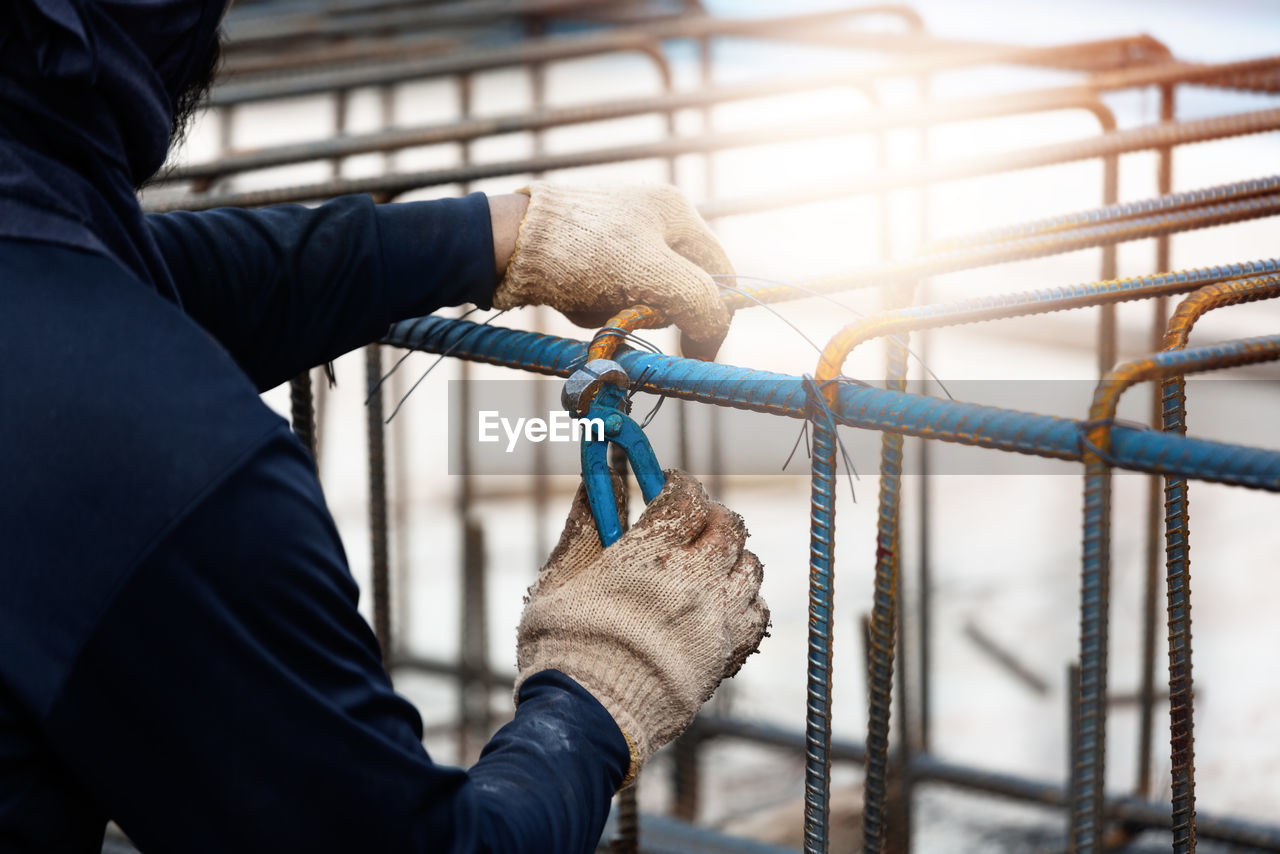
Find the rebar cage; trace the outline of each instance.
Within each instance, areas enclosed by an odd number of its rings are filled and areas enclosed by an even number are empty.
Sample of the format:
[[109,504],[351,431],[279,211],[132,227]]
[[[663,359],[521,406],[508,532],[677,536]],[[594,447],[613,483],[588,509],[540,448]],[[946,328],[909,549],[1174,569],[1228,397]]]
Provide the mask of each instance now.
[[[928,782],[1061,809],[1066,849],[1081,854],[1117,847],[1142,829],[1163,828],[1177,853],[1195,851],[1197,837],[1280,851],[1280,828],[1195,811],[1187,494],[1192,479],[1260,490],[1280,491],[1280,452],[1186,436],[1185,375],[1273,360],[1280,356],[1280,335],[1189,347],[1190,327],[1208,310],[1280,294],[1280,259],[1171,271],[1170,245],[1173,235],[1280,214],[1280,176],[1173,193],[1173,153],[1179,146],[1280,130],[1280,107],[1179,121],[1176,108],[1179,91],[1210,88],[1267,95],[1280,93],[1280,56],[1221,63],[1184,62],[1148,35],[1036,47],[941,38],[908,6],[880,5],[762,18],[717,18],[694,0],[478,0],[440,3],[429,0],[259,1],[238,4],[227,21],[227,64],[205,118],[220,128],[220,149],[207,159],[175,165],[143,201],[153,211],[318,201],[342,193],[367,193],[383,203],[428,188],[587,166],[658,159],[675,182],[679,158],[704,158],[701,213],[710,221],[858,196],[874,199],[887,219],[891,192],[918,190],[923,224],[927,219],[928,189],[942,183],[1080,161],[1101,163],[1101,207],[932,243],[902,259],[863,267],[797,284],[741,282],[725,296],[735,310],[872,288],[884,293],[885,310],[846,325],[829,338],[811,374],[788,375],[631,350],[617,331],[661,325],[665,319],[643,306],[618,315],[591,342],[437,316],[402,322],[366,351],[372,621],[392,673],[431,673],[458,686],[458,738],[476,743],[491,726],[490,695],[511,685],[487,663],[483,544],[465,475],[456,498],[462,538],[462,637],[456,661],[409,651],[393,636],[392,539],[403,520],[389,498],[388,443],[406,442],[403,432],[384,430],[383,350],[390,346],[563,378],[590,353],[615,357],[648,394],[802,420],[811,432],[807,701],[804,733],[706,710],[672,748],[674,821],[637,814],[633,793],[618,796],[611,850],[780,850],[698,827],[701,763],[711,740],[745,740],[804,755],[803,850],[829,851],[832,763],[865,765],[861,838],[864,851],[909,851],[915,788]],[[932,443],[954,443],[1080,463],[1085,483],[1078,660],[1069,668],[1070,756],[1065,782],[1037,780],[948,761],[931,752],[932,665],[931,507],[926,477],[918,491],[913,613],[904,606],[903,462],[905,437],[919,437],[920,473],[927,474]],[[971,403],[907,388],[910,332],[923,350],[927,329],[1097,307],[1097,387],[1090,411],[1072,419]],[[832,739],[835,519],[840,425],[881,433],[876,552],[853,557],[875,580],[866,644],[867,726],[865,744]],[[1106,793],[1111,476],[1115,468],[1148,473],[1138,780],[1129,794]],[[873,139],[883,167],[862,177],[745,195],[717,194],[713,157],[731,149],[852,135]],[[1099,125],[1093,136],[982,155],[889,165],[891,139],[962,122],[1057,112],[1084,111]],[[919,297],[931,276],[1096,248],[1102,265],[1091,283],[934,302]],[[547,76],[557,63],[613,54],[637,54],[656,69],[658,93],[568,106],[549,104]],[[716,45],[742,39],[875,58],[875,63],[728,83],[716,80]],[[241,110],[306,96],[326,99],[338,133],[313,142],[238,148],[233,130]],[[833,89],[859,93],[868,108],[743,132],[713,130],[709,112],[716,106]],[[1171,797],[1153,800],[1159,564],[1163,552],[1167,588]],[[930,98],[936,77],[959,69],[1045,69],[1068,77],[1066,84],[945,99]],[[544,150],[543,135],[556,129],[640,116],[661,117],[661,140],[555,153]],[[395,89],[433,79],[455,86],[460,117],[431,124],[397,124]],[[501,69],[518,71],[529,84],[529,107],[500,115],[472,115],[473,76]],[[1117,349],[1117,305],[1134,300],[1151,304],[1150,356],[1121,361]],[[852,350],[870,338],[886,339],[888,368],[884,388],[853,381],[841,372]],[[304,374],[291,383],[290,409],[297,434],[317,452],[317,396],[326,385]],[[1143,152],[1155,157],[1156,195],[1119,204],[1121,155]],[[1104,94],[1155,92],[1159,122],[1120,130]],[[1126,388],[1147,381],[1160,383],[1149,426],[1118,421],[1116,405]],[[395,169],[396,153],[445,142],[461,146],[457,166]],[[515,133],[532,134],[532,152],[516,159],[472,159],[477,142]],[[1148,239],[1155,248],[1151,275],[1117,278],[1119,245]],[[348,131],[351,94],[379,92],[382,130]],[[331,177],[305,183],[277,180],[275,166],[332,163]],[[383,155],[386,163],[367,177],[344,176],[341,164],[361,155]],[[698,85],[678,87],[678,57],[692,57]],[[912,103],[884,102],[883,86],[914,86]],[[679,117],[701,113],[698,132],[681,130]],[[541,508],[549,496],[535,484],[533,501]],[[259,172],[254,189],[235,180]]]

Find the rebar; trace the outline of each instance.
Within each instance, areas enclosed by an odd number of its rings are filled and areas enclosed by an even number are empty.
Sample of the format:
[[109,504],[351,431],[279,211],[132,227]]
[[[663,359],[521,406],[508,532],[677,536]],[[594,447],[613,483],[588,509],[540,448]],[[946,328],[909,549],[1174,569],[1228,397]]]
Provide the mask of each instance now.
[[290,418],[292,430],[310,454],[314,465],[318,467],[317,450],[318,446],[315,413],[310,372],[306,370],[290,380]]
[[1115,412],[1121,393],[1136,382],[1280,359],[1280,336],[1265,336],[1223,344],[1164,352],[1117,366],[1097,386],[1088,422],[1082,425],[1083,458],[1085,462],[1084,541],[1081,579],[1079,720],[1075,761],[1072,768],[1072,818],[1069,832],[1072,854],[1093,854],[1102,850],[1102,825],[1105,779],[1106,701],[1110,564],[1110,471],[1114,463]]
[[[1068,797],[1061,784],[959,765],[928,754],[915,754],[910,759],[908,771],[913,780],[956,787],[967,792],[975,792],[1058,809],[1068,804]],[[806,746],[805,734],[767,723],[704,714],[696,719],[692,726],[702,740],[722,737],[743,739],[753,743],[773,746],[802,755]],[[1199,816],[1201,836],[1254,849],[1280,852],[1280,830],[1250,822],[1214,816]],[[1132,797],[1110,797],[1105,802],[1105,814],[1108,819],[1136,827],[1165,830],[1169,827],[1168,806]],[[829,746],[832,760],[861,764],[866,762],[865,743],[834,738]]]
[[391,626],[390,584],[385,439],[383,420],[383,394],[379,383],[382,377],[381,345],[374,343],[365,348],[365,380],[370,391],[366,406],[366,419],[369,484],[369,514],[371,553],[371,583],[373,610],[373,625],[384,662],[393,654]]
[[[997,154],[934,162],[921,167],[896,169],[844,181],[829,181],[820,185],[791,188],[787,191],[716,200],[700,207],[703,215],[711,218],[760,212],[778,208],[839,199],[883,190],[916,187],[947,181],[1072,162],[1172,145],[1179,145],[1276,130],[1280,125],[1280,117],[1268,109],[1249,113],[1208,119],[1153,125],[1117,131],[1082,140],[1008,151]],[[766,142],[786,141],[785,131],[760,136]],[[807,133],[829,132],[834,123],[804,128]],[[850,119],[848,132],[857,132]]]
[[[1081,461],[1080,422],[1076,420],[884,390],[850,382],[840,382],[836,405],[830,407],[835,423],[870,430],[886,431],[1054,459]],[[800,419],[808,417],[809,383],[802,377],[627,350],[615,358],[635,381],[635,391]],[[439,354],[447,349],[453,357],[548,375],[565,376],[582,363],[588,344],[580,340],[430,316],[393,324],[382,343]],[[1268,491],[1280,491],[1280,452],[1115,425],[1111,430],[1111,465],[1130,470],[1169,474]]]
[[[805,851],[827,850],[830,761],[851,756],[852,746],[831,741],[831,635],[837,424],[883,431],[875,595],[869,627],[869,687],[865,851],[882,852],[885,832],[910,823],[885,812],[892,693],[901,613],[900,481],[904,435],[1085,462],[1088,478],[1114,467],[1165,474],[1175,851],[1194,851],[1196,829],[1191,741],[1190,609],[1185,504],[1188,477],[1280,492],[1280,453],[1186,437],[1182,371],[1196,368],[1184,361],[1157,369],[1173,373],[1162,386],[1164,431],[1137,430],[1094,416],[1083,422],[912,395],[905,391],[905,339],[908,331],[1087,306],[1104,307],[1098,354],[1105,369],[1114,360],[1114,303],[1152,297],[1159,318],[1166,296],[1203,288],[1185,306],[1275,289],[1280,273],[1275,260],[1115,280],[1115,244],[1156,237],[1159,270],[1168,269],[1168,235],[1280,213],[1280,177],[1171,195],[1168,154],[1174,146],[1280,129],[1280,109],[1181,123],[1172,121],[1172,86],[1189,84],[1280,91],[1280,56],[1212,66],[1178,62],[1160,42],[1142,36],[1036,49],[942,39],[923,34],[920,18],[902,7],[871,7],[756,21],[651,17],[634,27],[569,38],[531,38],[521,45],[430,56],[431,44],[404,42],[403,33],[435,21],[483,25],[488,15],[555,14],[601,4],[583,0],[534,0],[522,5],[491,1],[416,10],[401,0],[369,0],[311,15],[296,43],[327,44],[398,23],[398,37],[367,41],[324,61],[360,59],[388,49],[413,55],[390,62],[236,81],[214,93],[217,105],[391,85],[411,80],[626,50],[652,55],[671,84],[659,40],[685,37],[701,43],[706,71],[711,37],[747,37],[904,54],[886,67],[575,107],[384,132],[234,154],[220,162],[185,167],[172,175],[205,191],[212,180],[250,169],[481,137],[647,113],[667,116],[666,141],[491,164],[243,193],[207,193],[196,201],[164,199],[148,204],[154,210],[317,200],[345,192],[371,192],[381,201],[424,186],[624,160],[664,158],[671,170],[677,155],[805,138],[931,126],[945,121],[1061,109],[1089,109],[1104,126],[1099,138],[904,169],[889,169],[837,186],[709,202],[701,210],[709,218],[850,195],[926,186],[941,181],[1093,158],[1104,159],[1104,208],[950,240],[915,258],[789,287],[750,288],[726,298],[732,308],[865,286],[907,285],[927,275],[1088,248],[1103,248],[1101,282],[886,312],[840,330],[811,379],[700,363],[623,349],[627,331],[666,323],[660,312],[638,306],[615,317],[589,343],[429,317],[395,325],[385,342],[563,376],[587,353],[613,355],[651,393],[813,421],[809,667],[806,724]],[[1086,550],[1082,581],[1080,713],[1070,790],[957,768],[912,750],[901,689],[901,783],[930,779],[1072,807],[1072,850],[1092,850],[1104,818],[1146,827],[1162,810],[1142,799],[1104,799],[1106,636],[1107,557],[1089,546],[1089,531],[1108,535],[1109,480],[1104,494],[1087,501]],[[802,127],[675,139],[675,110],[835,86],[864,88],[878,80],[996,62],[1095,72],[1074,86],[890,108]],[[1160,85],[1162,124],[1118,132],[1099,92]],[[1151,149],[1160,155],[1159,199],[1115,206],[1118,157]],[[857,342],[890,335],[887,389],[872,389],[840,376],[839,364]],[[389,608],[379,604],[375,481],[379,467],[370,429],[371,522],[374,529],[374,623],[385,653],[390,652]],[[1138,792],[1145,794],[1152,695],[1149,643],[1144,646]],[[895,15],[911,33],[844,32],[832,25],[856,16]],[[1220,350],[1203,365],[1232,364],[1278,344],[1271,337],[1239,343],[1249,356]],[[259,45],[277,47],[287,16],[249,21]],[[319,53],[285,49],[276,56],[250,60],[273,67],[313,65]],[[463,686],[492,682],[485,663],[462,662],[454,671]],[[1251,838],[1228,823],[1226,838]],[[1081,791],[1090,784],[1087,811],[1082,819]],[[682,745],[696,753],[703,734]]]
[[[749,133],[719,133],[564,154],[550,154],[513,160],[359,178],[344,178],[287,187],[149,200],[144,206],[147,211],[200,210],[226,206],[251,207],[312,200],[353,193],[375,193],[393,197],[420,188],[533,172],[660,158],[863,132],[867,123],[855,117],[762,129]],[[709,202],[699,207],[704,217],[715,218],[850,196],[925,186],[933,183],[1116,155],[1124,153],[1280,130],[1280,108],[1232,116],[1108,132],[1085,140],[1016,150],[992,155],[936,162],[915,168],[890,169],[847,182],[830,182],[817,189]]]
[[[1188,484],[1184,478],[1170,477],[1165,479],[1165,527],[1168,628],[1173,843],[1175,854],[1194,854],[1196,846],[1194,774],[1193,690],[1192,686]],[[1205,313],[1216,308],[1280,296],[1280,277],[1220,283],[1202,288],[1182,301],[1169,323],[1160,349],[1169,351],[1185,349],[1193,324]],[[1185,383],[1180,375],[1164,379],[1161,388],[1162,429],[1184,436],[1186,430],[1186,406]]]
[[[200,179],[314,159],[460,141],[488,136],[710,106],[744,100],[836,88],[867,89],[874,81],[874,75],[861,70],[754,81],[668,94],[554,108],[419,127],[409,127],[257,149],[227,152],[216,160],[176,166],[161,176],[164,182]],[[930,101],[917,105],[884,107],[851,118],[861,130],[927,126],[950,121],[990,118],[1011,114],[1066,109],[1098,109],[1098,93],[1156,84],[1185,69],[1180,63],[1175,70],[1166,65],[1134,69],[1098,78],[1085,85],[1046,88],[998,95]],[[1239,62],[1217,66],[1224,69],[1238,67]]]
[[[1136,792],[1140,797],[1148,797],[1151,789],[1152,755],[1155,719],[1155,667],[1160,567],[1163,546],[1161,524],[1164,513],[1162,505],[1164,485],[1159,477],[1147,477],[1147,511],[1144,559],[1145,568],[1141,671],[1139,677],[1140,700]],[[1149,351],[1159,350],[1168,314],[1168,298],[1162,296],[1153,299]],[[1172,191],[1172,148],[1165,147],[1157,150],[1157,193],[1166,194]],[[1162,121],[1172,121],[1175,116],[1175,93],[1172,85],[1166,84],[1160,87],[1160,115]],[[1157,271],[1169,269],[1170,237],[1157,238],[1155,261]],[[1158,427],[1162,425],[1161,401],[1158,395],[1152,395],[1151,423]]]
[[[817,386],[808,385],[805,412],[812,417],[812,453],[814,461],[811,483],[809,599],[805,756],[804,841],[805,854],[826,854],[828,841],[830,777],[832,632],[835,481],[834,456],[837,439],[835,423],[826,415],[826,405]],[[830,465],[820,466],[818,460],[831,460]]]

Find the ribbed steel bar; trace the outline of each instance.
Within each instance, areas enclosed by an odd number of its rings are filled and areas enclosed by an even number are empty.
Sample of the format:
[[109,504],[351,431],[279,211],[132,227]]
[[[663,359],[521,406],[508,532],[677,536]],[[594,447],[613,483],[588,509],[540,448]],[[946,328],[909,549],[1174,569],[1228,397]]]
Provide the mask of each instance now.
[[1121,393],[1137,382],[1280,359],[1280,336],[1266,336],[1211,346],[1166,352],[1122,364],[1108,374],[1097,387],[1082,441],[1085,466],[1083,561],[1081,576],[1079,722],[1076,737],[1076,755],[1071,775],[1072,816],[1069,834],[1072,854],[1095,854],[1102,851],[1102,831],[1105,779],[1106,704],[1110,563],[1110,468],[1114,465],[1115,429],[1112,425]]
[[[383,85],[436,76],[478,72],[544,61],[552,61],[646,47],[668,39],[694,39],[706,36],[737,36],[768,35],[788,29],[828,26],[861,15],[861,8],[852,8],[766,18],[683,17],[565,37],[557,36],[529,39],[508,46],[476,49],[445,57],[421,57],[362,67],[336,69],[296,75],[278,75],[217,86],[210,94],[210,106],[313,95],[336,89]],[[946,51],[948,58],[966,56],[971,64],[993,61],[1017,61],[1020,56],[1039,57],[1072,53],[1070,48],[997,47]],[[896,36],[891,33],[850,31],[847,36],[850,46],[862,45],[872,49],[896,38],[910,39],[914,36]],[[915,61],[927,65],[935,60],[927,58]]]
[[[1049,458],[1081,461],[1079,421],[885,390],[842,381],[833,413],[836,423]],[[802,419],[808,415],[806,381],[801,377],[627,350],[616,357],[632,378],[647,373],[634,387],[647,393]],[[394,324],[384,339],[384,343],[544,374],[565,377],[585,360],[587,342],[439,317],[425,317]],[[1280,491],[1280,452],[1115,426],[1111,432],[1111,459],[1118,468],[1188,477],[1270,491]]]
[[[1280,187],[1280,177],[1194,191],[1103,209],[1107,217],[1123,211],[1156,210],[1157,214],[1088,226],[1029,233],[1005,242],[962,247],[879,266],[845,276],[807,282],[797,288],[783,284],[743,288],[746,294],[728,293],[725,304],[736,310],[764,303],[810,297],[813,290],[834,290],[832,283],[850,288],[900,282],[920,275],[961,270],[1010,260],[1047,255],[1155,234],[1167,234],[1242,219],[1280,213],[1280,193],[1253,198],[1256,192]],[[837,376],[847,354],[863,340],[880,335],[1138,299],[1182,293],[1213,282],[1274,272],[1280,260],[1272,259],[1103,282],[979,298],[893,311],[851,322],[832,338],[816,374],[822,381]],[[639,305],[613,316],[592,341],[590,358],[610,358],[627,331],[665,325],[667,319],[655,309]],[[1232,200],[1189,209],[1192,199],[1211,201],[1220,198]]]
[[[825,351],[816,376],[821,383],[836,376],[850,352],[859,344],[873,337],[905,335],[908,331],[1125,301],[1172,293],[1183,293],[1206,283],[1279,269],[1278,260],[1255,262],[1071,287],[1046,289],[991,298],[976,298],[952,303],[895,310],[858,320],[841,331]],[[889,709],[893,660],[893,634],[883,627],[895,625],[897,577],[900,560],[896,547],[901,464],[901,437],[886,433],[883,439],[871,644],[872,666],[869,676],[868,764],[864,794],[864,851],[879,851],[882,844],[886,790],[884,774],[887,763]],[[1274,275],[1237,283],[1256,287],[1258,281],[1272,282]]]
[[845,181],[830,181],[780,192],[717,200],[704,205],[701,209],[705,217],[721,217],[754,213],[803,204],[840,199],[853,195],[920,186],[940,182],[1020,170],[1146,150],[1163,146],[1188,144],[1276,130],[1280,117],[1272,109],[1200,120],[1153,125],[1117,131],[1077,141],[1013,150],[996,154],[933,162],[921,167],[894,169]]
[[503,17],[562,14],[605,2],[600,0],[469,0],[465,3],[450,3],[424,8],[420,5],[396,8],[347,8],[338,10],[314,9],[307,12],[246,19],[232,14],[223,25],[229,43],[236,49],[262,48],[278,49],[292,41],[345,39],[358,35],[411,31],[415,29],[490,23]]
[[857,319],[836,333],[824,350],[824,359],[814,375],[822,382],[837,376],[850,353],[861,344],[872,339],[925,329],[945,327],[1186,293],[1218,282],[1244,280],[1251,283],[1271,280],[1280,269],[1280,259],[1265,259],[1257,261],[1237,263],[1078,285],[1047,288],[995,296],[987,296],[889,311]]
[[[420,127],[408,127],[228,153],[215,160],[177,166],[162,176],[164,183],[220,176],[233,173],[325,158],[476,139],[480,137],[529,131],[684,109],[701,108],[740,101],[835,88],[868,88],[871,84],[865,71],[820,74],[719,86],[676,93],[530,111]],[[852,117],[860,130],[871,130],[929,125],[945,122],[1060,109],[1097,109],[1099,87],[1074,86],[1008,94],[941,101],[907,107],[886,107]]]
[[[993,155],[934,162],[925,166],[885,170],[848,182],[830,182],[817,189],[802,188],[791,192],[709,202],[699,207],[705,217],[715,218],[850,196],[925,186],[933,183],[1117,155],[1123,153],[1280,130],[1280,108],[1224,117],[1114,131],[1079,141],[1016,150]],[[753,132],[718,133],[609,148],[415,172],[327,181],[272,189],[150,200],[143,206],[150,211],[199,210],[224,206],[256,206],[321,199],[349,193],[382,193],[394,196],[414,189],[515,174],[666,157],[858,133],[866,128],[857,117],[816,121],[799,125],[761,129]]]
[[[925,752],[912,756],[907,771],[915,781],[940,784],[1053,808],[1065,807],[1068,798],[1061,784],[979,769],[949,762]],[[804,752],[805,733],[767,723],[716,716],[699,716],[690,729],[702,739],[721,737],[738,738],[795,752]],[[1217,816],[1200,816],[1200,830],[1203,837],[1261,850],[1280,851],[1280,828]],[[1107,819],[1138,827],[1168,830],[1167,806],[1131,797],[1114,797],[1106,800],[1104,808]],[[865,743],[834,739],[830,746],[831,760],[862,763],[866,760]]]
[[[1192,687],[1188,485],[1184,478],[1170,477],[1165,479],[1165,527],[1169,668],[1173,849],[1176,854],[1194,854],[1196,847],[1194,776],[1193,692]],[[1217,308],[1280,296],[1280,275],[1263,278],[1221,283],[1202,288],[1181,302],[1169,323],[1160,349],[1169,351],[1185,349],[1194,323],[1205,313]],[[1162,427],[1165,431],[1181,435],[1186,433],[1186,400],[1184,379],[1179,375],[1164,379],[1161,388]]]
[[[1140,217],[1122,222],[1083,227],[1010,241],[922,255],[905,261],[858,270],[851,273],[808,280],[801,283],[807,289],[826,293],[856,288],[886,285],[912,278],[1058,254],[1066,252],[1210,227],[1280,214],[1280,193]],[[752,295],[763,302],[796,297],[796,290],[785,286],[752,289]],[[744,299],[740,302],[731,297],[727,302],[736,306],[752,302]]]
[[[882,439],[872,614],[869,627],[867,764],[864,783],[863,850],[872,854],[882,851],[888,832],[886,810],[889,742],[895,658],[895,638],[899,621],[898,607],[900,578],[899,529],[903,436],[898,433],[884,433]],[[906,387],[906,342],[901,340],[889,352],[886,389],[904,393]],[[815,449],[813,457],[815,480],[819,456]]]
[[[924,276],[1055,254],[1150,236],[1160,236],[1280,213],[1280,192],[1280,176],[1170,195],[1101,209],[1098,214],[1105,222],[1042,230],[1014,227],[1025,234],[1002,242],[980,244],[976,235],[964,246],[927,253],[905,261],[891,262],[848,274],[800,283],[742,287],[743,293],[725,294],[726,305],[733,309],[812,296],[814,291],[821,292],[894,284]],[[909,315],[883,314],[847,325],[827,347],[832,351],[852,349],[879,324],[905,323],[900,331],[929,328],[934,317],[941,326],[1033,313],[1026,306],[1044,302],[1048,311],[1103,304],[1113,299],[1133,299],[1179,293],[1222,279],[1261,274],[1275,270],[1274,259],[1061,288],[918,307]],[[668,321],[655,309],[639,306],[621,312],[596,336],[593,353],[606,358],[621,338],[621,332],[664,325]],[[819,367],[818,375],[825,379],[838,375],[840,362],[832,358],[831,363]],[[1088,224],[1090,213],[1071,216]]]
[[[838,87],[866,88],[874,84],[878,71],[856,70],[711,87],[666,95],[527,112],[447,124],[385,131],[223,154],[218,160],[178,166],[164,175],[165,182],[205,178],[307,160],[474,139],[479,137],[690,108],[703,108],[716,104]],[[1184,63],[1163,63],[1094,76],[1087,84],[1046,88],[998,95],[954,99],[880,109],[858,117],[866,130],[920,126],[961,119],[983,118],[1030,111],[1075,108],[1096,109],[1098,92],[1152,85],[1169,85],[1188,73]],[[1280,68],[1280,58],[1213,65],[1220,74],[1270,65]]]
[[812,453],[809,602],[805,755],[804,854],[826,854],[828,845],[830,773],[833,582],[836,426],[825,414],[826,408],[816,390],[807,404],[812,408]]
[[[1144,798],[1149,798],[1152,786],[1152,758],[1155,730],[1156,655],[1158,643],[1158,615],[1160,572],[1164,548],[1162,527],[1164,487],[1161,477],[1149,476],[1147,480],[1146,536],[1144,546],[1144,589],[1142,651],[1139,678],[1139,720],[1138,749],[1135,794]],[[1161,348],[1161,342],[1168,315],[1168,297],[1158,297],[1151,302],[1152,319],[1147,350],[1152,352]],[[1165,147],[1157,150],[1157,193],[1166,194],[1172,192],[1172,170],[1173,148]],[[1160,86],[1160,117],[1163,122],[1175,119],[1176,93],[1172,83]],[[1156,240],[1155,270],[1168,270],[1170,265],[1170,236],[1164,236]],[[1158,427],[1163,424],[1160,395],[1152,395],[1150,423]]]
[[298,438],[311,454],[313,462],[318,468],[317,450],[318,446],[316,420],[310,370],[297,375],[290,380],[290,417],[292,430]]
[[365,371],[366,387],[371,390],[366,406],[367,447],[368,453],[370,546],[371,552],[371,584],[373,607],[373,624],[384,661],[388,660],[393,652],[391,628],[391,611],[385,433],[383,421],[382,368],[381,345],[374,343],[365,348]]
[[1280,191],[1280,176],[1269,176],[1226,185],[1222,185],[1175,194],[1167,194],[1140,201],[1123,203],[1051,217],[936,241],[928,249],[936,252],[1001,242],[1070,230],[1075,228],[1127,221],[1142,217],[1185,210],[1209,204],[1232,202]]
[[[393,30],[373,30],[357,26],[349,19],[330,24],[333,28],[345,23],[341,36],[325,36],[277,41],[269,45],[261,45],[250,40],[238,41],[234,38],[226,44],[226,71],[234,73],[295,70],[335,65],[342,62],[376,62],[440,51],[442,46],[457,50],[460,46],[456,27],[448,31],[453,38],[446,39],[426,34],[439,31],[431,26],[397,27]],[[648,9],[646,3],[633,1],[629,3],[578,3],[579,8],[552,15],[523,14],[518,16],[527,24],[548,17],[587,21],[608,26],[631,26],[651,24],[676,18],[681,15],[706,14],[697,9]],[[908,17],[908,27],[915,31],[919,19],[903,7],[863,7],[868,14],[882,17],[900,12],[899,17]],[[472,31],[462,33],[462,38],[474,44],[487,33]],[[473,26],[484,26],[497,21],[514,30],[512,23],[499,18],[476,21]],[[1088,62],[1083,59],[1075,63],[1082,70],[1095,70],[1100,67],[1098,61]],[[847,18],[864,16],[853,14],[863,9],[846,11]],[[324,56],[326,49],[336,54],[326,62]],[[1124,52],[1122,48],[1114,48],[1111,52],[1117,54]],[[635,13],[626,15],[629,6]],[[503,30],[490,27],[491,32]]]

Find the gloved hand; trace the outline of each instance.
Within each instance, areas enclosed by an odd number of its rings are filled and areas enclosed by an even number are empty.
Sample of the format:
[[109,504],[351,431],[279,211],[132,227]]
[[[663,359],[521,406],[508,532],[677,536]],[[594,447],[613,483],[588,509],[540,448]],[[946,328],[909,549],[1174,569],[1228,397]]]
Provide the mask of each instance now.
[[649,504],[635,525],[607,550],[601,546],[584,490],[580,487],[561,538],[528,594],[518,633],[516,694],[525,677],[553,668],[574,679],[600,701],[627,737],[632,760],[625,787],[652,753],[681,733],[723,680],[734,675],[768,632],[769,611],[759,592],[763,569],[755,555],[743,548],[748,533],[740,516],[708,498],[701,484],[689,475],[671,470],[662,493]]
[[522,190],[530,199],[511,260],[493,296],[493,306],[505,309],[525,305],[548,305],[567,315],[571,321],[587,327],[600,327],[616,312],[642,303],[661,311],[682,330],[684,354],[697,358],[713,358],[727,332],[730,316],[722,301],[720,289],[710,275],[735,273],[718,241],[682,192],[671,186],[644,186],[585,188],[538,182]]

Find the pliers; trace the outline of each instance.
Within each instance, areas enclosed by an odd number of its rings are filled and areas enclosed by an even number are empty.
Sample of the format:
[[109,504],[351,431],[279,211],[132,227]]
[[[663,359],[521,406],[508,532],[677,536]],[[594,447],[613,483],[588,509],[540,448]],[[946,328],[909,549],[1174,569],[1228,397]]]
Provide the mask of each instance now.
[[657,497],[665,483],[665,477],[650,443],[639,425],[629,417],[629,376],[619,363],[608,359],[594,359],[575,371],[566,381],[562,394],[562,403],[571,414],[586,421],[581,454],[583,477],[589,502],[602,544],[607,548],[622,536],[622,527],[617,508],[608,461],[608,446],[611,441],[624,450],[646,503]]

